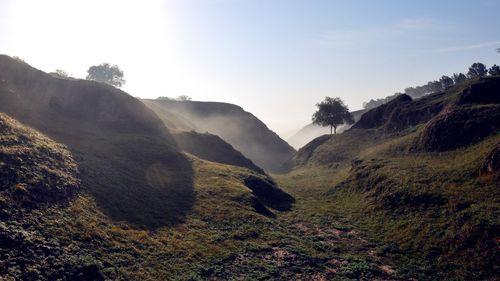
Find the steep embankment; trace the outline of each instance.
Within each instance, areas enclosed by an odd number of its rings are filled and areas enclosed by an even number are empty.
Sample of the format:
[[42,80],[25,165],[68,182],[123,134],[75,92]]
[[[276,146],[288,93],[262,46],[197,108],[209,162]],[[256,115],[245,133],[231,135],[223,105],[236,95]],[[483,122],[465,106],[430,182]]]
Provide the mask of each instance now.
[[500,224],[498,215],[500,203],[498,160],[498,146],[500,142],[500,77],[492,77],[468,82],[445,91],[414,100],[404,94],[388,103],[367,112],[350,130],[336,136],[314,140],[298,152],[294,160],[297,171],[324,169],[343,175],[344,180],[328,191],[331,208],[342,214],[357,220],[362,226],[388,245],[386,254],[397,258],[407,274],[424,279],[441,278],[455,278],[469,280],[482,280],[498,276],[498,247]]
[[[250,270],[259,260],[246,260],[243,267],[235,253],[243,254],[251,251],[253,243],[264,244],[259,234],[267,232],[285,234],[287,230],[275,225],[273,218],[275,214],[269,207],[282,210],[290,208],[291,198],[280,190],[264,176],[246,169],[189,158],[195,172],[193,184],[197,199],[184,223],[176,227],[159,228],[154,231],[131,228],[128,223],[118,222],[104,213],[93,197],[80,186],[79,167],[68,149],[34,130],[0,112],[0,278],[8,280],[144,280],[181,278],[186,279],[225,278],[238,273],[251,274]],[[224,271],[211,269],[219,266],[213,261],[222,261],[232,267]],[[249,237],[253,241],[245,241]]]
[[[330,134],[330,127],[322,127],[318,125],[310,124],[301,129],[293,135],[286,140],[290,145],[296,149],[299,149],[314,139],[323,135]],[[363,109],[364,110],[359,110],[351,112],[352,115],[355,122],[357,122],[365,111],[367,110]],[[337,133],[341,133],[351,127],[347,125],[343,125],[337,128]]]
[[267,128],[267,126],[249,112],[244,111],[241,107],[231,104],[212,102],[179,101],[163,100],[146,100],[145,103],[158,113],[166,111],[183,119],[194,125],[195,130],[202,133],[207,132],[217,135],[230,144],[260,167],[272,172],[280,172],[281,165],[294,155],[294,149],[285,142],[276,134]]
[[57,143],[38,132],[22,125],[19,122],[0,112],[0,278],[7,280],[41,280],[46,279],[38,275],[42,272],[53,280],[102,280],[99,269],[74,256],[68,255],[65,248],[33,229],[29,216],[34,213],[45,214],[44,210],[52,208],[57,209],[63,209],[68,205],[80,189],[80,181],[78,177],[78,167],[71,154],[65,146]]
[[231,145],[216,135],[205,132],[196,132],[196,126],[185,118],[180,115],[169,110],[153,100],[141,100],[153,110],[170,130],[178,146],[184,151],[206,160],[248,168],[257,172],[264,173],[264,171]]
[[41,131],[55,140],[68,146],[80,166],[82,186],[86,191],[91,193],[100,207],[110,216],[117,220],[124,221],[143,227],[156,227],[181,220],[192,205],[194,198],[192,187],[192,170],[190,163],[178,150],[173,139],[159,118],[138,100],[115,88],[104,84],[90,81],[59,79],[6,56],[0,56],[0,110],[22,122]]
[[[41,131],[57,141],[65,144],[75,156],[81,172],[82,189],[91,194],[98,204],[107,215],[118,221],[123,221],[139,227],[155,228],[182,222],[191,209],[195,199],[193,184],[194,174],[191,163],[184,154],[180,152],[175,140],[158,116],[140,101],[113,87],[92,81],[60,79],[35,69],[26,64],[4,56],[0,56],[0,110],[24,123]],[[217,141],[217,146],[208,149],[224,149],[227,156],[234,156],[238,163],[258,171],[260,169],[243,157],[238,158],[239,154],[228,146],[221,146]],[[271,197],[279,190],[268,178]],[[182,143],[196,153],[195,143]],[[264,201],[270,200],[261,192],[257,196]],[[211,154],[194,153],[210,158]],[[289,198],[282,192],[286,202],[290,202]],[[205,137],[213,141],[213,137]]]

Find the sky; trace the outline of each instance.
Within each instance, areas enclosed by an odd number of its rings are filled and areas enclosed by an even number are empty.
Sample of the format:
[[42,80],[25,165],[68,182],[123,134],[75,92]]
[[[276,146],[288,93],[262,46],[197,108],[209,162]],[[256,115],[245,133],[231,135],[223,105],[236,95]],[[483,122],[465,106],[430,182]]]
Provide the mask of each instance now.
[[238,104],[261,119],[273,130],[285,137],[309,123],[316,104],[326,96],[341,97],[352,110],[361,109],[363,101],[387,96],[411,86],[416,86],[455,72],[465,72],[473,62],[482,62],[489,66],[500,63],[500,54],[494,50],[500,47],[500,0],[446,0],[436,1],[392,0],[366,1],[316,0],[245,0],[180,0],[176,1],[148,0],[139,1],[115,0],[0,0],[0,53],[20,57],[33,66],[48,72],[61,68],[78,78],[84,78],[89,66],[106,62],[117,65],[125,72],[126,85],[122,89],[134,96],[144,98],[186,95],[201,101],[217,101]]

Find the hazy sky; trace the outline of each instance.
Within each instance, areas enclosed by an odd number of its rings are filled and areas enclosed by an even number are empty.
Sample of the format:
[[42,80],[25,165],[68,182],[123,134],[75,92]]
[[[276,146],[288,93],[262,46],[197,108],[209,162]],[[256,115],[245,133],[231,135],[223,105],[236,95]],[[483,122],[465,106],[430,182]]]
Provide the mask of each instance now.
[[78,77],[85,77],[88,66],[104,62],[117,64],[124,70],[127,83],[123,89],[135,96],[150,98],[186,94],[197,100],[235,103],[259,117],[272,129],[283,134],[307,124],[314,110],[314,104],[326,96],[341,96],[352,110],[360,109],[363,101],[389,95],[406,87],[422,84],[441,75],[465,70],[472,62],[481,61],[489,66],[500,63],[500,54],[494,51],[500,47],[500,0],[382,1],[337,1],[207,0],[152,1],[97,0],[0,0],[0,53],[18,56],[34,66],[45,71],[63,69]]

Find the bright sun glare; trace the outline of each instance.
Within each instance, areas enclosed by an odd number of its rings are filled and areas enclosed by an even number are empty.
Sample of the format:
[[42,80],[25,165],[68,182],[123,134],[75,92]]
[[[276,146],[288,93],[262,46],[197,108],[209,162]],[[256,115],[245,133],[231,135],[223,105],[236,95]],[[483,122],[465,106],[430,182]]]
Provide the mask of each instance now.
[[[81,1],[50,0],[46,1],[28,0],[11,2],[7,15],[9,22],[7,52],[13,55],[19,56],[35,66],[47,71],[62,69],[71,73],[77,77],[84,77],[86,70],[90,65],[106,62],[120,65],[127,75],[135,78],[127,82],[124,89],[134,94],[143,96],[156,95],[167,85],[175,89],[177,81],[182,80],[179,74],[183,70],[179,69],[181,54],[176,50],[174,20],[167,3],[163,1],[127,1],[113,0],[101,1],[97,0]],[[140,86],[144,94],[133,91]],[[9,42],[16,42],[15,46],[9,46]],[[144,85],[150,85],[145,90]]]

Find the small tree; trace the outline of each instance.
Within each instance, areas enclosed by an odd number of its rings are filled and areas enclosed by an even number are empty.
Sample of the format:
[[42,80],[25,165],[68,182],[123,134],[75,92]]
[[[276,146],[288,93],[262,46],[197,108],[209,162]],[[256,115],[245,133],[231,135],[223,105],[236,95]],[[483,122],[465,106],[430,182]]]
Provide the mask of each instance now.
[[471,78],[482,77],[486,76],[487,72],[488,72],[487,68],[484,64],[480,63],[475,63],[470,66],[467,76]]
[[452,78],[455,84],[460,84],[466,81],[467,79],[466,75],[462,73],[454,73]]
[[454,83],[453,79],[445,75],[443,75],[439,81],[441,83],[441,87],[443,90],[448,88],[454,85]]
[[60,69],[56,69],[55,72],[55,74],[61,77],[65,78],[69,78],[70,76],[70,74],[69,73],[65,71]]
[[167,96],[160,96],[155,99],[157,100],[169,100],[167,101],[173,100],[173,99]]
[[427,88],[430,93],[438,92],[438,91],[442,90],[442,86],[440,82],[438,81],[431,81],[427,83]]
[[336,130],[338,125],[346,124],[350,124],[354,123],[353,118],[348,108],[344,103],[339,97],[333,98],[329,97],[325,97],[325,100],[321,102],[316,104],[318,110],[313,114],[312,119],[313,124],[316,124],[322,126],[330,126],[332,135],[332,129],[336,135]]
[[120,87],[125,84],[125,80],[123,79],[124,75],[123,71],[116,65],[111,65],[107,63],[104,63],[96,66],[92,66],[87,70],[88,74],[86,78],[88,80],[94,80],[99,82],[103,82],[116,87]]
[[192,99],[192,98],[186,95],[181,95],[177,97],[176,100],[181,101],[191,101]]
[[490,71],[488,71],[491,76],[493,76],[500,75],[500,68],[499,66],[495,64],[495,65],[492,66],[489,70]]

